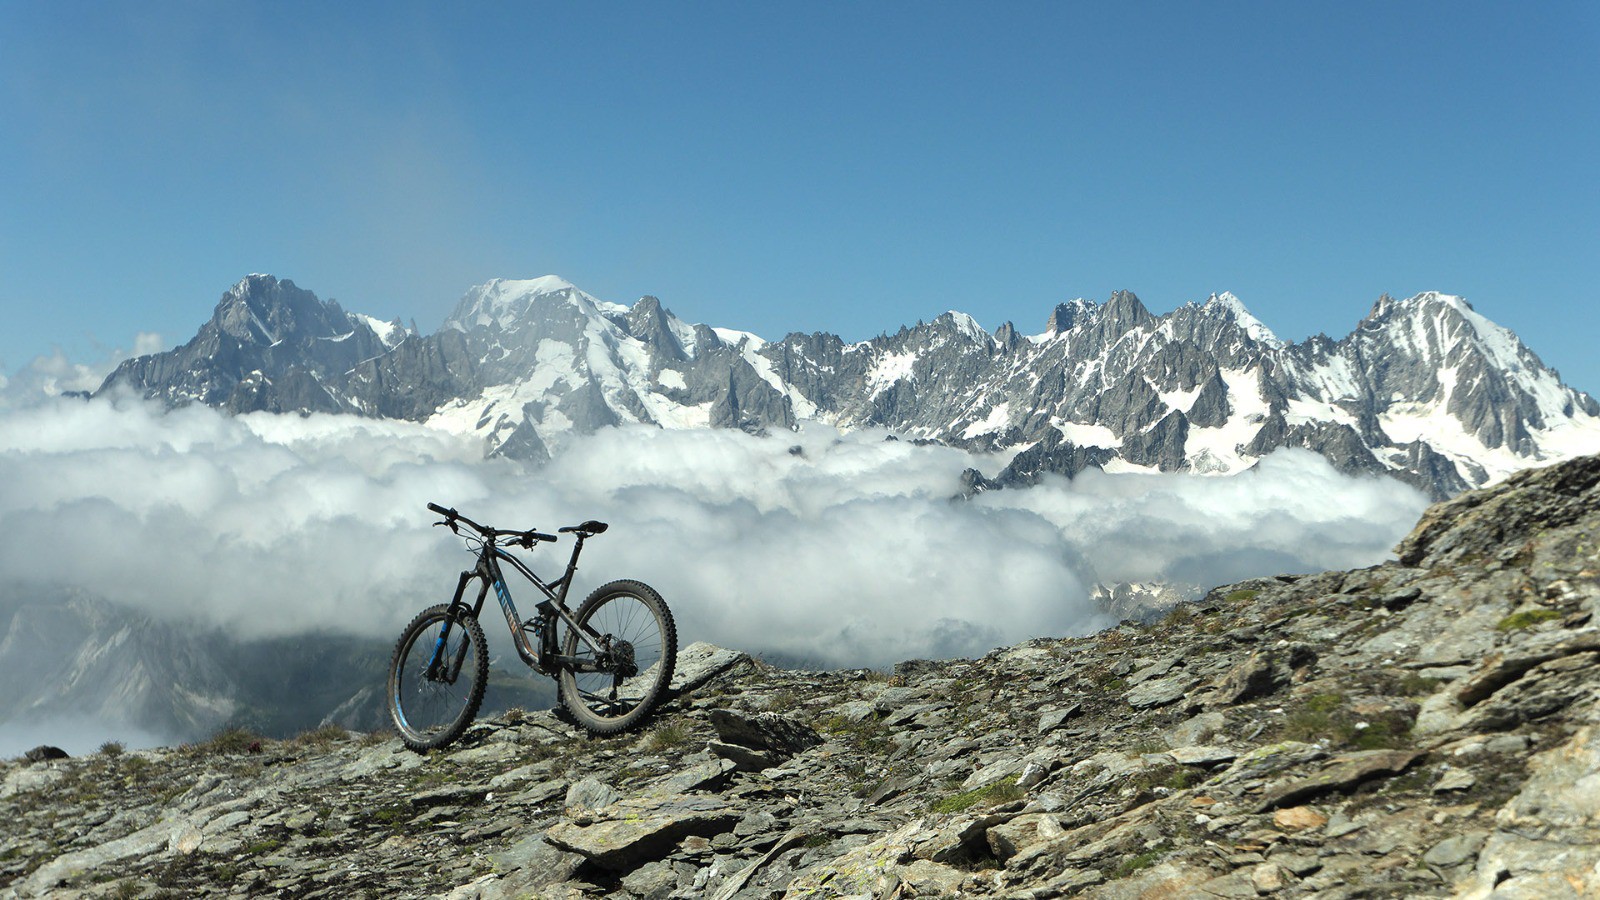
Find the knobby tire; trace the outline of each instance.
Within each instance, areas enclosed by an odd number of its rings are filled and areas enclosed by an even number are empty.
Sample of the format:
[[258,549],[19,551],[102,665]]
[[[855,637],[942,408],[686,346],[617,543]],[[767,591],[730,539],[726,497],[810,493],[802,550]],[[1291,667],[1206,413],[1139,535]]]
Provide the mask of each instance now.
[[441,748],[456,740],[473,720],[484,697],[488,676],[488,644],[478,621],[460,608],[451,629],[443,659],[450,665],[465,640],[468,651],[454,684],[428,680],[424,675],[440,631],[449,614],[449,604],[440,604],[421,611],[408,625],[397,642],[389,670],[387,693],[390,716],[405,745],[416,753]]
[[[588,596],[575,614],[575,619],[603,635],[609,634],[634,645],[638,674],[619,683],[612,672],[575,672],[569,668],[562,668],[558,679],[561,701],[580,725],[595,735],[614,734],[633,727],[646,718],[666,693],[672,678],[677,648],[676,626],[662,597],[652,588],[638,581],[620,580],[603,585]],[[594,652],[578,640],[578,633],[570,629],[564,635],[562,655],[592,658]]]

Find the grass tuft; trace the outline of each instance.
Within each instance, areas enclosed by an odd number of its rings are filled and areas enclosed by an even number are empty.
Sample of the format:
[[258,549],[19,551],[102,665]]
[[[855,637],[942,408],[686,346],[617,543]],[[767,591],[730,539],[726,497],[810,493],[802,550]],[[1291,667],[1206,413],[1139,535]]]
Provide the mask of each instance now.
[[648,749],[658,751],[683,745],[690,739],[690,731],[687,725],[680,721],[674,721],[658,724],[649,734],[647,740]]
[[325,748],[339,741],[349,739],[350,733],[341,726],[329,724],[299,734],[293,740],[294,745],[301,748]]
[[249,752],[260,752],[263,740],[261,736],[247,728],[239,727],[228,727],[217,732],[207,741],[195,748],[203,753],[218,754],[241,754]]
[[1501,620],[1496,626],[1496,630],[1503,632],[1525,629],[1542,622],[1560,618],[1562,614],[1554,610],[1542,609],[1534,609],[1514,613]]

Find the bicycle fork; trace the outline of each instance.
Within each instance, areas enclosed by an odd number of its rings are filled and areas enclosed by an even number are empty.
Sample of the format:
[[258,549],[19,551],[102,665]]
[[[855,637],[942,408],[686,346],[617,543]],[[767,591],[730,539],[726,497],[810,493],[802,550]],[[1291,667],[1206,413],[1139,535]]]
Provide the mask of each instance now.
[[[462,572],[458,584],[424,674],[425,679],[454,684],[464,663],[470,644],[464,640],[448,663],[444,658],[446,647],[459,610],[465,608],[461,600],[468,582],[477,576],[476,572]],[[481,608],[487,589],[487,583],[479,591],[475,608]]]

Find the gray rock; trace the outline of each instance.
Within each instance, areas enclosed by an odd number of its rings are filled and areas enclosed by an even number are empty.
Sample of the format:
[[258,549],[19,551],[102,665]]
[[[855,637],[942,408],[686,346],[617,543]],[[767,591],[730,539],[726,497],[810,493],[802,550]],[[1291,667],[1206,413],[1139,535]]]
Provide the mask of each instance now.
[[776,767],[783,761],[782,755],[772,751],[759,750],[720,741],[709,741],[706,746],[709,751],[733,765],[736,771],[747,772],[757,772]]
[[694,690],[721,674],[741,665],[751,663],[748,654],[715,646],[704,642],[695,642],[680,650],[677,656],[670,688],[674,691],[682,692]]
[[1238,757],[1238,753],[1232,749],[1216,746],[1187,746],[1172,749],[1168,753],[1172,760],[1180,765],[1204,767],[1209,767],[1231,762]]
[[1460,768],[1450,768],[1433,785],[1431,790],[1436,793],[1468,790],[1477,784],[1477,779],[1470,771]]
[[564,802],[565,812],[568,817],[574,819],[590,819],[599,811],[621,799],[622,795],[609,785],[592,776],[573,782],[567,789]]
[[1063,726],[1065,722],[1078,712],[1082,708],[1080,703],[1071,703],[1066,706],[1047,709],[1041,713],[1036,730],[1041,734],[1047,733]]
[[1487,832],[1477,831],[1471,833],[1452,836],[1436,844],[1423,855],[1422,860],[1429,865],[1448,868],[1464,864],[1473,859],[1488,837]]
[[1198,683],[1198,679],[1185,674],[1181,674],[1143,683],[1128,691],[1125,698],[1129,705],[1137,709],[1165,706],[1181,699]]
[[618,871],[629,871],[641,864],[655,858],[687,836],[714,836],[729,831],[742,815],[724,800],[708,795],[625,798],[605,808],[605,816],[587,825],[561,821],[546,831],[545,838],[557,848],[579,854],[598,867]]
[[722,741],[755,749],[771,751],[781,756],[792,755],[820,744],[823,740],[816,730],[805,724],[779,714],[770,712],[747,714],[728,709],[716,709],[711,712],[710,720]]

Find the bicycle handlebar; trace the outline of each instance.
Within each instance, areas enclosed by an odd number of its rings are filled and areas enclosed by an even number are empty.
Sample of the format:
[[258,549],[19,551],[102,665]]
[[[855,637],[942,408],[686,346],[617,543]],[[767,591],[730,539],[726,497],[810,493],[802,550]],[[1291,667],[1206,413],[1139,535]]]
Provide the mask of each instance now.
[[517,539],[514,543],[520,543],[526,548],[530,548],[534,542],[555,542],[559,540],[557,536],[539,532],[531,529],[522,531],[515,530],[499,529],[481,525],[462,515],[453,508],[446,508],[430,501],[426,508],[445,517],[445,523],[451,526],[454,531],[456,521],[467,525],[487,538],[512,537]]

